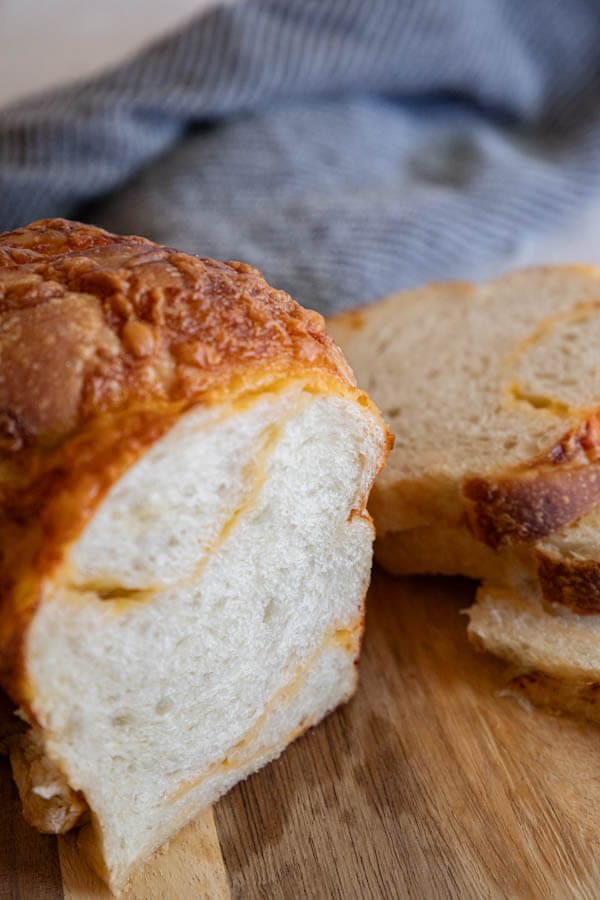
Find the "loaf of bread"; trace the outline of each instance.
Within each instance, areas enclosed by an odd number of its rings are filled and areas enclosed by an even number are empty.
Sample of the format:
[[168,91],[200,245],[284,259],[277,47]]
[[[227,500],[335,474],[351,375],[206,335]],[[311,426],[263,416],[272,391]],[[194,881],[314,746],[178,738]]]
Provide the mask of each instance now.
[[[461,574],[486,581],[471,616],[470,633],[476,641],[530,673],[537,672],[536,696],[543,694],[540,685],[567,678],[588,684],[600,680],[600,643],[595,634],[600,611],[600,335],[600,273],[590,266],[529,269],[478,287],[462,284],[438,285],[391,297],[373,306],[340,316],[329,327],[353,366],[359,384],[368,391],[390,421],[395,437],[395,449],[375,486],[370,506],[377,528],[376,559],[393,574],[424,573]],[[578,645],[578,634],[587,640],[586,665],[575,664],[566,651]],[[573,693],[553,686],[551,695],[571,698]],[[528,638],[538,635],[535,652]]]
[[81,840],[114,890],[123,886],[134,868],[184,824],[234,784],[267,762],[354,691],[374,531],[365,507],[370,487],[388,452],[388,433],[376,408],[356,385],[345,359],[325,333],[322,318],[271,287],[248,265],[195,258],[137,237],[120,237],[81,224],[49,219],[0,237],[0,683],[29,726],[7,740],[27,815],[41,830],[60,831],[86,820]]

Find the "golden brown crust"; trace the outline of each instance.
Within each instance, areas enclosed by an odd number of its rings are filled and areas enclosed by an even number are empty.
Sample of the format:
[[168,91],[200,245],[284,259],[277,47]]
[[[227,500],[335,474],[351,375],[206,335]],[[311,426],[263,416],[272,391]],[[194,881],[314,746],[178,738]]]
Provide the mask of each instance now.
[[462,490],[467,502],[467,513],[470,526],[477,538],[495,549],[506,544],[533,541],[553,533],[592,509],[600,500],[600,426],[597,412],[584,417],[578,426],[565,434],[562,439],[545,453],[496,478],[488,476],[464,479]]
[[549,535],[583,515],[600,501],[600,470],[596,465],[572,469],[565,468],[553,470],[543,469],[516,476],[496,479],[471,478],[464,485],[463,492],[470,505],[468,513],[469,523],[475,535],[482,541],[495,549],[503,545],[524,542],[532,542],[542,537]]
[[257,270],[243,263],[198,259],[138,237],[118,237],[97,228],[57,219],[42,221],[0,237],[0,569],[0,682],[17,703],[29,704],[21,654],[27,626],[40,597],[42,581],[53,570],[113,482],[191,406],[237,400],[283,380],[305,377],[324,391],[348,394],[369,402],[354,386],[353,376],[342,354],[325,333],[322,316],[299,307],[287,294],[270,288]]
[[578,614],[600,614],[600,562],[594,560],[560,559],[537,549],[536,554],[538,565],[537,574],[544,600],[548,603],[555,603],[568,607]]
[[99,229],[61,220],[46,220],[0,237],[0,403],[9,450],[60,440],[85,421],[100,414],[147,402],[193,402],[247,372],[271,367],[285,373],[291,365],[315,367],[348,381],[353,380],[345,359],[325,333],[322,316],[303,309],[286,294],[269,287],[257,270],[243,263],[199,259],[136,237],[117,237]]
[[46,756],[42,735],[31,729],[12,741],[10,747],[10,760],[13,777],[18,788],[24,819],[41,833],[50,834],[61,834],[67,832],[87,818],[88,807],[83,795],[70,787],[60,770]]
[[[467,504],[456,503],[445,524],[454,525],[465,508],[473,532],[481,541],[496,549],[503,544],[530,543],[568,524],[600,502],[600,417],[597,410],[571,409],[567,404],[536,396],[532,397],[514,380],[501,377],[498,385],[505,406],[529,404],[536,413],[540,408],[564,419],[565,435],[547,451],[513,468],[499,466],[497,472],[481,471],[457,486]],[[329,319],[333,334],[352,357],[353,348],[360,358],[361,341],[378,324],[383,329],[389,316],[397,315],[400,305],[428,304],[436,294],[449,302],[454,298],[472,298],[481,290],[472,284],[449,283],[434,285],[382,299],[373,308],[359,307]],[[383,488],[374,490],[371,505],[378,522],[395,506],[393,493],[401,494],[402,527],[416,527],[439,521],[437,498],[445,489],[439,480],[441,471],[455,485],[447,468],[442,464],[427,473],[420,472],[412,479],[404,473],[393,483],[393,469]],[[548,317],[505,356],[501,372],[553,323],[597,309],[598,301],[586,299],[570,309]],[[559,272],[590,279],[590,290],[596,296],[600,271],[590,266],[546,266],[532,269],[530,275],[537,276]],[[368,371],[368,361],[363,352],[363,365]],[[507,277],[521,278],[522,274]]]

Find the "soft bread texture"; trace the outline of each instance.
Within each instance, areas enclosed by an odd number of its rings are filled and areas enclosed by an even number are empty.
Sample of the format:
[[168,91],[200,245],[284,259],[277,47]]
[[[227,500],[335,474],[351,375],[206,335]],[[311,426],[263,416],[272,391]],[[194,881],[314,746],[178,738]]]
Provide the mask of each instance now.
[[[271,288],[248,266],[195,259],[137,238],[120,238],[74,223],[52,220],[0,238],[0,348],[4,437],[0,470],[3,553],[0,652],[0,682],[30,721],[29,748],[18,738],[11,744],[16,778],[47,805],[30,813],[31,820],[63,830],[78,820],[76,801],[82,798],[90,819],[80,838],[94,864],[116,891],[154,849],[235,783],[281,752],[287,743],[353,693],[363,620],[364,598],[369,578],[373,527],[365,508],[370,487],[387,454],[389,437],[377,410],[355,385],[345,359],[324,333],[322,319]],[[53,776],[39,763],[40,781],[24,768],[36,748],[46,757]],[[65,367],[64,384],[49,369]]]
[[511,688],[519,699],[524,695],[536,704],[545,706],[557,712],[566,710],[600,724],[600,615],[582,617],[558,605],[550,609],[543,606],[535,592],[525,586],[507,589],[484,584],[478,590],[476,603],[469,611],[469,637],[474,644],[504,659],[512,665],[512,676],[506,691],[510,694]]
[[600,276],[590,266],[527,270],[481,286],[441,285],[399,295],[333,320],[329,329],[350,360],[360,384],[368,389],[391,423],[396,443],[385,471],[378,478],[370,504],[377,528],[376,559],[393,574],[432,573],[467,576],[484,581],[471,614],[470,637],[479,645],[506,659],[519,670],[518,683],[534,701],[596,715],[596,695],[600,678],[600,508],[600,368],[597,363],[600,334]]
[[[119,861],[125,856],[128,868],[217,795],[206,785],[224,783],[255,758],[279,753],[315,707],[323,713],[350,695],[357,647],[348,653],[346,633],[359,630],[370,565],[371,524],[359,512],[368,481],[377,468],[376,444],[369,450],[368,419],[345,399],[304,397],[300,387],[257,402],[250,410],[209,426],[213,411],[189,413],[116,484],[72,551],[61,583],[54,583],[29,632],[29,671],[35,695],[36,718],[47,733],[47,750],[85,795],[103,835],[103,854],[114,883],[124,880]],[[296,693],[311,670],[314,651],[323,640],[334,643],[339,632],[345,667],[336,666],[311,695],[312,705],[294,720],[284,692]],[[285,729],[267,742],[260,727],[259,748],[247,757],[243,748],[257,722],[277,702],[286,706]],[[188,457],[188,438],[194,442],[195,466]]]
[[583,617],[558,607],[547,611],[533,592],[524,589],[518,590],[486,585],[479,589],[477,603],[469,612],[469,633],[487,648],[524,669],[543,672],[547,676],[568,679],[586,679],[590,681],[600,681],[600,616]]
[[328,328],[349,359],[359,383],[375,397],[387,416],[395,435],[395,449],[374,490],[371,505],[380,534],[435,524],[461,525],[467,517],[476,536],[492,547],[541,538],[578,519],[600,501],[600,471],[596,463],[600,445],[597,419],[600,390],[585,389],[585,402],[572,407],[565,403],[566,393],[560,389],[570,358],[570,379],[580,378],[576,353],[556,364],[556,402],[548,387],[555,360],[546,358],[546,370],[527,365],[527,346],[539,342],[543,324],[600,299],[600,275],[592,266],[531,270],[513,274],[484,286],[441,285],[397,295],[372,306],[332,319]]
[[[506,580],[516,565],[528,571],[551,601],[575,605],[569,581],[600,583],[598,543],[600,469],[599,442],[600,378],[581,379],[578,360],[582,355],[591,374],[593,354],[585,339],[592,309],[600,313],[600,275],[594,268],[581,266],[525,270],[482,286],[440,285],[391,297],[369,308],[332,319],[329,329],[350,360],[360,384],[369,390],[389,420],[395,436],[395,449],[374,488],[370,504],[377,530],[376,557],[394,574],[424,572]],[[597,588],[595,604],[600,611],[600,592]]]

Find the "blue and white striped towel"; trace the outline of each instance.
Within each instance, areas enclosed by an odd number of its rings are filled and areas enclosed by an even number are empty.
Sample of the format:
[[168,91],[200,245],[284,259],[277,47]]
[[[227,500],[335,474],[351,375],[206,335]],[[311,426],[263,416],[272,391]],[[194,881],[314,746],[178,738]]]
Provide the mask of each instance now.
[[47,215],[81,216],[118,231],[135,232],[205,255],[250,261],[303,302],[325,312],[429,279],[478,276],[534,233],[556,226],[600,191],[600,4],[595,0],[252,0],[212,10],[118,69],[97,78],[20,103],[0,113],[0,228],[8,229]]

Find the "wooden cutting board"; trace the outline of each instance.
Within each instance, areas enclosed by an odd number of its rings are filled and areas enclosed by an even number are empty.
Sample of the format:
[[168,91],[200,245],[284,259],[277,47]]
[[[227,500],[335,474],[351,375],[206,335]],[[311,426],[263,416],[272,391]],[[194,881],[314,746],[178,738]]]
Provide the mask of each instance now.
[[[371,590],[360,689],[353,701],[294,744],[279,760],[238,787],[156,856],[127,893],[129,898],[282,898],[344,898],[549,898],[600,897],[600,730],[530,709],[500,694],[505,678],[503,666],[469,648],[462,611],[472,600],[472,587],[465,582],[420,579],[395,581],[377,572]],[[73,838],[57,840],[36,835],[22,820],[5,766],[0,773],[0,899],[41,900],[108,897],[108,893],[80,860]]]

